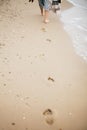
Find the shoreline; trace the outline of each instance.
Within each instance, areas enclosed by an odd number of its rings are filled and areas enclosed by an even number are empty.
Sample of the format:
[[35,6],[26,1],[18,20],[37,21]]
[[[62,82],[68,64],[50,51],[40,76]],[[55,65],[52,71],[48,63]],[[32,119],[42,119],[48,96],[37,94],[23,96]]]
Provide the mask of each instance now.
[[63,0],[61,3],[62,9],[63,11],[73,7],[75,6],[70,2],[66,0]]
[[[84,60],[75,53],[74,50],[71,39],[64,29],[64,26],[60,19],[61,18],[56,17],[51,11],[50,15],[50,19],[51,19],[49,24],[43,24],[43,19],[40,15],[40,13],[37,1],[33,3],[29,4],[28,2],[19,0],[17,1],[11,1],[9,8],[11,8],[11,12],[7,10],[7,14],[1,14],[2,21],[0,21],[0,29],[1,27],[0,35],[1,39],[0,44],[0,69],[1,67],[0,74],[0,115],[1,113],[0,120],[0,130],[85,130],[87,127],[86,118],[87,108],[86,100],[87,98],[87,65]],[[64,10],[73,6],[66,1],[61,5],[63,10]]]

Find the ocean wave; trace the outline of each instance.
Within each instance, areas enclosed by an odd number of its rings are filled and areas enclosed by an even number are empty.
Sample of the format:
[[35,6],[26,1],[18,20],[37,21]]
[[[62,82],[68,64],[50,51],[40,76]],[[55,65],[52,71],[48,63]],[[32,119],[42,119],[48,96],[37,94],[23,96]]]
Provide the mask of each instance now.
[[[75,52],[80,56],[87,62],[87,19],[86,14],[87,16],[87,10],[86,10],[82,8],[80,8],[76,6],[73,7],[64,11],[62,11],[61,16],[61,20],[64,24],[64,28],[70,36],[73,42],[73,47],[75,48]],[[69,1],[73,1],[75,0],[71,0]]]

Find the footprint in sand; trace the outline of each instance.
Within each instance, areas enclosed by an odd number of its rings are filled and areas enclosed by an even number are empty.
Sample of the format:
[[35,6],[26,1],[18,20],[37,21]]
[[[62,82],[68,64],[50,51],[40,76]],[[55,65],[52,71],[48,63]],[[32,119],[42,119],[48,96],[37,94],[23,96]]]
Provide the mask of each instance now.
[[7,72],[10,74],[11,74],[11,72]]
[[49,109],[46,109],[43,113],[45,120],[48,125],[53,125],[54,123],[54,114],[52,110],[48,108]]
[[28,130],[28,128],[25,128],[25,130]]
[[21,55],[17,53],[16,55],[21,61],[22,57],[20,56]]
[[3,85],[6,86],[5,82]]
[[44,27],[40,29],[43,30],[41,31],[46,32],[46,29]]
[[3,74],[0,76],[5,77],[5,75]]
[[8,63],[9,61],[7,57],[4,57],[3,62],[4,63]]
[[51,42],[51,39],[47,38],[46,41]]
[[15,125],[14,121],[13,123],[10,124],[14,126],[15,126]]
[[0,43],[0,47],[5,46],[5,44],[4,43]]
[[54,82],[56,81],[51,77],[48,77],[48,80]]

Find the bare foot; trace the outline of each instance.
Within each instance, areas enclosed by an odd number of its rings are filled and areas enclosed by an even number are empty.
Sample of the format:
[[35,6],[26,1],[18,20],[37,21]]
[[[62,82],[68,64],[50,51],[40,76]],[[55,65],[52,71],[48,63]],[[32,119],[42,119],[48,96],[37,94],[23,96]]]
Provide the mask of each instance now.
[[46,23],[49,23],[49,21],[50,20],[46,19],[45,18],[44,23],[48,24]]

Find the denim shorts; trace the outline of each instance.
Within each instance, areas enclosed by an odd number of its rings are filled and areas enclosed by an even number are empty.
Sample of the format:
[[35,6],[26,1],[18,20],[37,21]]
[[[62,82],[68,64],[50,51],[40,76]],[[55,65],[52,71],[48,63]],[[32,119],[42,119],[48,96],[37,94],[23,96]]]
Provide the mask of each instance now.
[[40,6],[46,10],[49,10],[51,6],[51,4],[49,0],[44,0],[44,5],[42,4],[42,0],[38,0],[39,2],[39,6]]

